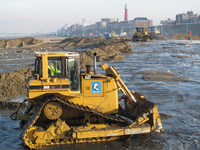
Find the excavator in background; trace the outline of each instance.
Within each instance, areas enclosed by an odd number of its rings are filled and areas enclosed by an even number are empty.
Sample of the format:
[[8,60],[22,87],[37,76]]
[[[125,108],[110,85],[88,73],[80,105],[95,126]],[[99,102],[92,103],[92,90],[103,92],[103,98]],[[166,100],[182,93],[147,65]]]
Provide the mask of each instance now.
[[112,31],[111,36],[114,37],[118,37],[118,35],[114,32],[116,31]]
[[136,27],[136,29],[135,27],[136,31],[133,36],[133,40],[134,42],[141,41],[146,42],[150,40],[154,40],[148,35],[148,33],[145,27]]
[[[162,132],[162,123],[158,112],[157,105],[152,102],[148,101],[146,97],[136,92],[130,92],[113,66],[109,66],[105,64],[101,66],[105,73],[106,74],[101,74],[97,73],[96,58],[96,52],[94,55],[94,69],[92,69],[92,65],[87,65],[85,71],[80,70],[80,61],[79,54],[75,52],[57,52],[47,51],[45,52],[36,52],[35,69],[30,76],[27,76],[25,81],[26,87],[26,95],[27,97],[22,104],[26,102],[27,106],[21,114],[19,113],[20,106],[15,113],[10,116],[12,120],[20,120],[20,126],[22,129],[22,138],[27,146],[32,149],[32,148],[37,149],[47,145],[67,144],[88,142],[107,141],[130,137],[130,135],[148,133],[152,131]],[[119,98],[118,97],[118,90],[124,94]],[[123,100],[124,104],[119,101]]]

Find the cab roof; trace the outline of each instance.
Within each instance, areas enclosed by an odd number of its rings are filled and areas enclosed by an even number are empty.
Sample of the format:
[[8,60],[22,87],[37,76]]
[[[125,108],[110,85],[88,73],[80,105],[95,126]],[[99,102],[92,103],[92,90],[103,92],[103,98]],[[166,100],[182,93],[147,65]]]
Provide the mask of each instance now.
[[70,52],[60,51],[54,52],[56,51],[44,51],[46,52],[42,51],[38,51],[40,52],[35,52],[35,56],[37,57],[41,57],[43,55],[48,55],[50,57],[63,57],[66,56],[64,57],[69,56],[79,56],[79,53],[75,52]]

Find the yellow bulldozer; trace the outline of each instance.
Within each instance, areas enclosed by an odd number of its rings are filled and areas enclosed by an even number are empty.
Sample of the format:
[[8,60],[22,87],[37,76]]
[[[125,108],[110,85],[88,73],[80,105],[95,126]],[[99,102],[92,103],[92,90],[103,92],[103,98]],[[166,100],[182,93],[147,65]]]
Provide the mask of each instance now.
[[134,42],[141,41],[146,42],[150,40],[151,40],[153,39],[149,36],[147,31],[145,27],[136,27],[136,29],[135,27],[136,31],[133,36],[133,40]]
[[[36,52],[35,67],[35,71],[32,72],[32,75],[26,77],[26,94],[27,98],[22,102],[27,104],[27,106],[21,114],[20,111],[20,107],[10,116],[12,120],[20,120],[20,126],[22,129],[22,138],[28,147],[36,149],[48,145],[67,144],[89,142],[106,141],[124,138],[129,138],[131,135],[147,133],[153,131],[162,132],[162,123],[158,112],[157,105],[147,100],[146,97],[136,92],[130,92],[116,71],[113,66],[109,66],[105,64],[101,66],[105,73],[104,75],[97,73],[96,56],[96,52],[94,55],[94,65],[87,65],[85,70],[80,70],[80,61],[79,54],[75,52],[55,52],[47,51],[45,52]],[[118,99],[118,91],[123,92],[122,96]]]

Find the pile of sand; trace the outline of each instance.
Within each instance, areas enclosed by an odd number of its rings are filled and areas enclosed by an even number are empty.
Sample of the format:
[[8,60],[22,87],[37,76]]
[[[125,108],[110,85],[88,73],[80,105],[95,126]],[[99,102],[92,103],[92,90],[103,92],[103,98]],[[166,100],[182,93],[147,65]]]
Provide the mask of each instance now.
[[114,43],[114,41],[104,41],[100,42],[97,46],[91,49],[85,50],[87,51],[80,52],[81,69],[84,69],[87,64],[93,64],[93,56],[95,52],[97,55],[97,60],[98,62],[107,61],[114,61],[123,60],[126,58],[123,55],[123,53],[133,53],[132,49],[131,49],[132,47],[127,41],[123,40],[119,40],[118,42]]
[[3,99],[8,97],[12,97],[20,95],[25,94],[25,77],[28,75],[30,75],[33,68],[23,68],[23,69],[15,71],[16,72],[11,72],[3,73],[5,72],[0,73],[0,99]]
[[186,34],[174,33],[176,34],[172,35],[172,39],[177,40],[188,40],[189,38],[190,37]]
[[23,48],[29,46],[34,46],[40,44],[44,43],[43,42],[43,40],[37,40],[33,37],[24,37],[26,38],[11,39],[6,39],[0,40],[0,47],[7,49],[10,48]]
[[196,40],[200,40],[200,36],[196,35],[192,35],[190,36],[186,34],[180,33],[174,33],[176,34],[166,35],[160,35],[162,34],[154,35],[150,35],[152,39],[157,40],[191,40],[189,39]]
[[169,40],[169,37],[165,36],[167,35],[156,34],[158,35],[153,34],[155,35],[150,35],[151,39],[156,40]]
[[190,39],[191,38],[193,40],[200,40],[200,36],[198,35],[191,35]]

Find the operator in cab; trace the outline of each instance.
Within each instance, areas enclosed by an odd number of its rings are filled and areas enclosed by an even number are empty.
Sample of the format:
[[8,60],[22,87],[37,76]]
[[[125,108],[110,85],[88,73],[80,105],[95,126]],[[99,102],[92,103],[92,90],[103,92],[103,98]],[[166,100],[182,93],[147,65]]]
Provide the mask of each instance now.
[[[50,76],[54,76],[56,72],[57,75],[57,73],[61,73],[61,71],[57,69],[56,65],[57,67],[56,61],[49,60],[48,63],[48,73]],[[56,68],[55,69],[55,67],[56,67]]]

